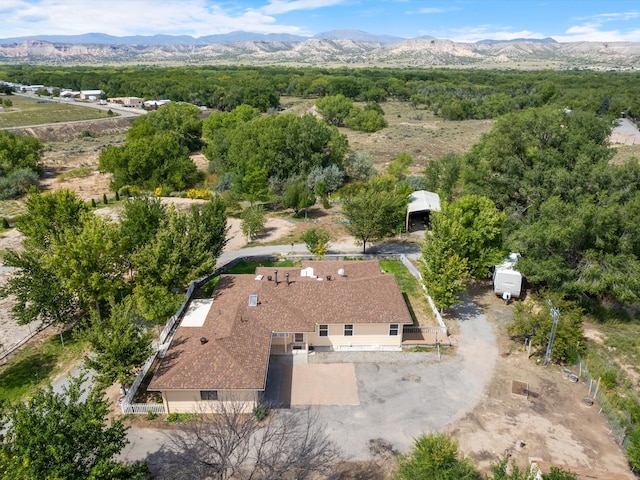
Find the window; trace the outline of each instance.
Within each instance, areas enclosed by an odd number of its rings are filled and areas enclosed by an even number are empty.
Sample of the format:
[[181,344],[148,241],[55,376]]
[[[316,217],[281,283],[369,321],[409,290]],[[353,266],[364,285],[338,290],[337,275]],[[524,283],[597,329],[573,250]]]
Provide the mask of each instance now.
[[304,342],[304,334],[302,333],[295,333],[294,336],[294,342],[300,343]]
[[390,324],[389,327],[389,335],[392,336],[398,336],[399,334],[399,324]]
[[201,400],[218,400],[218,392],[216,391],[200,391]]
[[344,330],[343,335],[346,336],[353,336],[353,324],[345,324],[344,326]]
[[328,325],[319,325],[319,337],[327,337],[328,335]]

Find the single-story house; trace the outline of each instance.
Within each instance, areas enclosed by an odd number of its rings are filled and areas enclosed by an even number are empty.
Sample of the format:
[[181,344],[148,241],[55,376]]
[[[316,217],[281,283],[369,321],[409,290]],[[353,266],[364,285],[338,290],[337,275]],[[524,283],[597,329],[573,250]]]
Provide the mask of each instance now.
[[87,100],[94,101],[98,99],[98,97],[104,93],[102,90],[81,90],[79,96],[81,100]]
[[156,109],[162,106],[166,105],[171,102],[171,100],[165,99],[159,99],[157,100],[152,100],[144,101],[143,103],[146,108]]
[[429,230],[430,226],[430,213],[433,211],[441,211],[439,194],[423,190],[419,190],[410,194],[406,217],[406,231],[423,230]]
[[122,105],[126,107],[138,108],[141,107],[143,102],[143,98],[137,97],[116,97],[112,98],[109,98],[107,102]]
[[169,347],[147,389],[161,392],[166,412],[212,411],[222,401],[240,402],[248,411],[258,403],[265,389],[270,355],[339,350],[401,350],[403,326],[412,324],[412,319],[394,275],[383,273],[377,261],[305,261],[301,267],[272,268],[258,268],[254,274],[221,275],[213,294],[201,317],[184,320],[177,329]]

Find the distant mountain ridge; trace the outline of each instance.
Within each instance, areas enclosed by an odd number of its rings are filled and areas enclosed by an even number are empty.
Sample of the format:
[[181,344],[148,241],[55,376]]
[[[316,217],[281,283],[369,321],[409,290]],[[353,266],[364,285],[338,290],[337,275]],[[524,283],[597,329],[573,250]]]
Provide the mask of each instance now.
[[[0,63],[20,64],[24,63],[66,65],[99,64],[162,64],[219,65],[240,64],[260,66],[275,65],[290,65],[327,67],[338,66],[362,67],[371,66],[416,68],[450,66],[482,68],[571,69],[640,70],[640,42],[584,42],[562,43],[546,41],[467,43],[431,38],[416,38],[390,43],[391,39],[377,38],[373,40],[307,38],[303,41],[251,40],[236,40],[224,43],[154,45],[85,43],[77,44],[31,40],[0,45]],[[345,31],[356,38],[369,38],[365,32]],[[329,37],[345,35],[333,32]]]
[[166,35],[160,34],[148,36],[141,35],[129,36],[116,36],[100,33],[91,33],[76,35],[35,35],[0,39],[0,44],[21,43],[27,41],[43,41],[53,43],[64,43],[73,45],[82,44],[113,45],[140,45],[144,46],[159,45],[202,45],[254,41],[281,42],[303,42],[311,38],[333,40],[347,40],[376,42],[384,44],[400,42],[406,39],[401,37],[373,34],[359,30],[343,29],[318,33],[312,37],[287,34],[264,34],[241,31],[236,31],[225,34],[218,34],[196,37],[185,35]]

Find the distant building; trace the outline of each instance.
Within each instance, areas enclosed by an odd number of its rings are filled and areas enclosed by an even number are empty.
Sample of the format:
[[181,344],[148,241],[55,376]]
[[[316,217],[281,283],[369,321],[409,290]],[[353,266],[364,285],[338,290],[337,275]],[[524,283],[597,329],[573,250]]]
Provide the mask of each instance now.
[[166,99],[162,99],[160,100],[150,100],[146,101],[143,103],[146,108],[155,109],[156,109],[167,104],[171,102],[171,100]]
[[115,97],[113,98],[109,98],[107,102],[127,107],[136,108],[140,108],[143,103],[143,99],[139,97]]
[[81,90],[79,93],[79,98],[82,100],[87,100],[94,101],[98,99],[101,94],[105,93],[101,90]]

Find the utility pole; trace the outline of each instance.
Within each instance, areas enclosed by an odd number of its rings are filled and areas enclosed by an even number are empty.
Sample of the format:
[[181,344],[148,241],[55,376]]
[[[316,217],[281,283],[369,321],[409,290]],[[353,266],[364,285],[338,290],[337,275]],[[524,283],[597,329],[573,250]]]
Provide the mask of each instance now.
[[559,319],[560,316],[559,309],[555,308],[550,300],[547,301],[550,306],[550,311],[553,318],[553,322],[545,355],[543,365],[547,365],[550,359],[553,344],[555,337],[556,332]]

